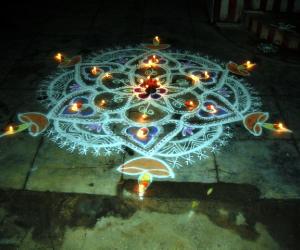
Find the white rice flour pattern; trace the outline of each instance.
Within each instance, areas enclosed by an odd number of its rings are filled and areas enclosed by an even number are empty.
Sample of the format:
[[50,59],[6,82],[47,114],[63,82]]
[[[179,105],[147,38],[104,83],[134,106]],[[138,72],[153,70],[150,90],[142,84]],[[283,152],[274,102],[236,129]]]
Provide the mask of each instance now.
[[[48,135],[61,147],[84,154],[90,151],[96,155],[109,155],[114,152],[123,151],[125,147],[132,149],[139,160],[144,159],[158,159],[166,165],[170,176],[174,176],[172,169],[193,163],[196,160],[206,158],[208,152],[216,152],[220,146],[226,145],[231,135],[229,127],[231,123],[242,121],[246,115],[255,111],[259,108],[260,102],[253,91],[242,79],[230,74],[225,65],[207,57],[180,51],[164,50],[153,50],[138,46],[98,52],[86,59],[61,68],[57,74],[44,84],[39,94],[45,96],[43,101],[49,109],[47,117],[52,126],[46,131]],[[128,174],[137,174],[132,169]]]

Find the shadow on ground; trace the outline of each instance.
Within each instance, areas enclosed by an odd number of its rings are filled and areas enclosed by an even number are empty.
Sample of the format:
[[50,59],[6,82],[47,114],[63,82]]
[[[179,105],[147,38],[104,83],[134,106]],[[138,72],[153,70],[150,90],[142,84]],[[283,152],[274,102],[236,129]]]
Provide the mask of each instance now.
[[[283,249],[296,249],[300,242],[298,233],[300,229],[300,200],[275,200],[259,199],[259,191],[253,186],[249,185],[227,184],[222,183],[211,185],[207,185],[188,183],[153,183],[149,190],[148,195],[141,202],[133,192],[135,183],[129,180],[123,183],[122,191],[119,197],[100,196],[94,195],[41,192],[17,191],[0,191],[0,224],[0,249],[26,249],[21,245],[34,246],[39,245],[39,249],[68,249],[64,245],[66,230],[76,230],[80,228],[91,230],[99,230],[99,222],[108,221],[101,228],[101,233],[97,231],[99,235],[116,226],[112,220],[119,220],[122,225],[132,223],[136,219],[136,215],[141,213],[151,215],[158,214],[159,218],[165,215],[180,216],[187,219],[187,223],[192,223],[198,216],[206,216],[212,224],[238,235],[241,239],[252,242],[256,242],[260,236],[260,231],[257,230],[257,223],[262,224],[276,243]],[[147,226],[139,228],[139,232],[147,233]],[[217,236],[208,234],[200,237],[209,237],[213,240]],[[157,225],[155,230],[163,232],[162,225]],[[214,189],[211,194],[207,195],[208,188]],[[28,234],[32,235],[30,239],[31,243],[28,243]],[[198,234],[196,226],[193,234]],[[144,246],[149,247],[150,242]],[[260,247],[256,249],[269,249]]]

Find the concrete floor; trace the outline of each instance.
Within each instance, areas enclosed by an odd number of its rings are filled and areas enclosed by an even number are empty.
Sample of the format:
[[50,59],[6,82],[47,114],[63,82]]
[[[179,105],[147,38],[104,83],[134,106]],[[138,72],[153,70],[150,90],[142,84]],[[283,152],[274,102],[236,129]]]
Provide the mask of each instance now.
[[[244,238],[237,233],[240,229],[230,224],[227,213],[220,223],[215,221],[214,215],[207,215],[204,208],[197,210],[197,221],[204,221],[211,226],[211,234],[221,234],[216,243],[222,245],[222,237],[228,237],[234,240],[230,244],[242,244],[240,249],[293,249],[297,242],[291,217],[284,219],[286,205],[292,214],[296,211],[290,208],[296,206],[300,197],[300,117],[300,91],[298,73],[300,69],[300,59],[293,54],[280,51],[277,55],[269,57],[259,53],[256,49],[255,39],[242,28],[219,28],[209,23],[202,3],[190,0],[180,3],[170,3],[159,1],[137,1],[131,0],[116,4],[109,1],[86,1],[82,4],[68,3],[45,3],[36,10],[31,6],[24,3],[17,7],[13,4],[5,9],[11,15],[0,21],[4,24],[5,37],[0,40],[0,127],[4,127],[10,122],[15,121],[17,113],[28,111],[45,111],[36,96],[39,83],[57,70],[52,58],[56,52],[63,51],[68,54],[81,54],[85,56],[92,52],[103,48],[136,44],[150,40],[154,35],[158,35],[175,48],[200,52],[225,61],[231,60],[240,62],[246,59],[255,60],[258,65],[254,73],[248,78],[248,82],[258,91],[263,103],[263,110],[270,112],[273,121],[281,121],[295,132],[288,135],[276,135],[266,132],[261,137],[253,138],[240,124],[232,125],[234,137],[227,146],[222,148],[219,154],[213,154],[205,161],[195,163],[193,176],[188,169],[182,169],[177,174],[176,183],[154,183],[149,191],[153,198],[148,204],[155,204],[155,197],[166,200],[164,205],[172,204],[171,200],[187,208],[182,210],[176,210],[179,222],[163,230],[171,230],[170,238],[179,233],[180,220],[191,210],[190,204],[183,203],[206,199],[205,190],[210,187],[214,188],[212,205],[215,212],[224,207],[223,196],[232,195],[238,203],[235,213],[245,213],[242,197],[255,197],[255,206],[259,211],[261,202],[265,202],[263,207],[278,207],[274,199],[278,201],[289,200],[279,208],[280,222],[290,226],[291,243],[287,243],[288,237],[279,230],[275,232],[259,212],[247,211],[263,224],[251,223],[251,230],[265,237],[257,241],[258,236],[245,236],[246,241],[251,240],[254,245],[242,242]],[[43,191],[37,194],[29,192],[29,196],[40,201],[51,195],[45,191],[63,193],[78,193],[75,199],[83,199],[82,193],[113,197],[122,196],[126,200],[136,200],[131,194],[132,182],[126,180],[115,171],[115,167],[131,157],[128,153],[106,157],[83,156],[65,151],[45,137],[31,138],[26,132],[16,136],[0,139],[0,189],[7,190],[2,201],[3,209],[0,222],[1,232],[9,230],[4,226],[15,225],[14,216],[26,217],[26,213],[20,215],[20,211],[13,211],[4,204],[26,200],[27,191]],[[95,232],[90,231],[99,222],[93,222],[89,229],[79,223],[84,229],[76,228],[72,225],[67,229],[69,221],[64,224],[64,230],[46,231],[46,238],[36,241],[35,234],[38,229],[32,223],[8,236],[0,236],[0,247],[21,247],[21,249],[91,249],[86,242],[95,240]],[[201,239],[191,239],[186,235],[174,245],[164,245],[160,243],[152,249],[177,249],[199,249]],[[154,227],[147,219],[147,205],[141,209],[142,204],[134,204],[134,211],[141,210],[133,216],[143,217],[147,222],[139,221],[150,227]],[[120,219],[109,218],[114,215],[109,214],[106,223],[117,226],[111,230],[124,231],[131,229],[120,227]],[[154,218],[163,218],[166,224],[174,219],[161,214],[174,212],[169,210],[157,211],[152,207],[149,211],[155,211]],[[73,246],[73,238],[86,238],[81,248]],[[65,194],[53,194],[53,200],[58,199],[74,199]],[[119,243],[112,247],[100,247],[94,249],[121,249]],[[36,219],[43,221],[41,227],[45,228],[49,217]],[[31,205],[42,213],[48,208]],[[69,212],[62,205],[58,205],[60,211]],[[219,245],[210,245],[207,249],[218,249]],[[124,236],[120,235],[109,239],[113,241]],[[70,211],[76,211],[70,201]],[[128,240],[127,249],[133,249]],[[208,216],[213,223],[204,218],[203,215]],[[181,204],[179,199],[189,199]],[[199,228],[201,234],[209,233]],[[239,235],[235,241],[232,233]],[[196,221],[193,229],[198,230]],[[150,244],[144,249],[151,249]],[[94,216],[95,220],[103,218]],[[158,237],[150,234],[149,237]]]

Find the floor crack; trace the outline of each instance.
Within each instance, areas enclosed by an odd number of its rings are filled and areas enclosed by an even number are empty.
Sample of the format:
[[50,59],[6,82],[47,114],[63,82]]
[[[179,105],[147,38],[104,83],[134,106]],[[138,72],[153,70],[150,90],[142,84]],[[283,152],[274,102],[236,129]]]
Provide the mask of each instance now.
[[216,178],[217,182],[220,182],[219,175],[219,167],[217,163],[216,156],[213,152],[214,165],[216,174]]
[[41,137],[41,138],[38,145],[33,157],[32,162],[31,160],[30,168],[27,173],[26,176],[23,186],[23,190],[26,190],[27,184],[30,176],[34,169],[34,166],[36,158],[42,145],[44,140],[43,141],[43,137]]

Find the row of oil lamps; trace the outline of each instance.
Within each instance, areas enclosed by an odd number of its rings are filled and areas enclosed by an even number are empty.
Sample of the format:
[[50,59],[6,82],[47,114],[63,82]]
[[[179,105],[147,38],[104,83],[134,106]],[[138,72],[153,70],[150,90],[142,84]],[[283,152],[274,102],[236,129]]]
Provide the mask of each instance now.
[[[65,62],[66,60],[68,60],[66,61],[71,60],[65,56],[64,57],[61,53],[57,53],[54,57],[54,58],[59,64]],[[96,76],[100,75],[101,72],[102,74],[102,70],[98,67],[94,66],[90,69],[90,74],[94,76]],[[112,78],[112,77],[111,73],[108,72],[104,74],[102,78],[108,79]]]
[[[141,140],[146,140],[148,138],[149,130],[147,127],[142,127],[138,129],[136,133],[136,137]],[[283,124],[284,123],[277,123],[272,125],[274,126],[270,129],[277,132],[278,133],[288,133],[292,132],[292,131],[286,128]]]
[[[142,63],[137,67],[142,68],[150,68],[155,67],[159,62],[157,55],[153,55],[148,58],[148,63]],[[206,80],[210,78],[209,72],[205,71],[199,76],[193,75],[188,76],[195,82],[199,82],[200,79],[204,79]],[[187,100],[184,104],[188,111],[193,111],[198,105],[198,103],[192,100]],[[237,66],[239,70],[250,70],[256,65],[249,61],[245,61],[247,62]],[[140,128],[137,133],[137,137],[140,139],[145,139],[149,132],[147,128]],[[82,107],[82,103],[73,103],[70,108],[71,111],[76,112],[80,111]],[[99,68],[95,66],[90,69],[91,75],[96,76],[101,75],[99,74],[103,71]],[[206,106],[206,110],[210,113],[213,114],[217,113],[217,108],[211,104]],[[281,122],[277,124],[273,124],[276,131],[283,132],[286,130]],[[59,52],[54,58],[60,63],[66,58]],[[142,113],[140,121],[144,124],[148,119],[148,114]],[[107,104],[105,100],[102,99],[98,104],[101,108],[105,108]],[[145,87],[151,86],[153,79],[148,76],[146,80],[147,84],[149,82]],[[153,39],[153,45],[158,46],[160,41],[158,36]],[[102,78],[110,78],[112,77],[110,73],[106,73]],[[140,83],[143,83],[145,81],[142,79],[140,79]],[[157,78],[155,83],[159,84],[159,80]]]
[[[159,62],[159,60],[156,55],[153,55],[149,58],[147,63],[142,63],[137,67],[142,68],[154,68]],[[199,75],[195,75],[191,74],[189,77],[193,80],[193,83],[199,82],[199,80],[208,80],[210,77],[208,71],[205,71]],[[246,61],[246,62],[237,66],[238,70],[245,70],[250,71],[255,65],[256,64],[249,62],[251,61]],[[57,53],[54,57],[57,62],[60,63],[64,62],[66,60],[71,60],[60,53]],[[95,66],[93,66],[90,70],[90,74],[93,76],[99,76],[102,71],[99,67]],[[107,72],[102,76],[102,79],[108,79],[112,78],[112,77],[111,73]]]

